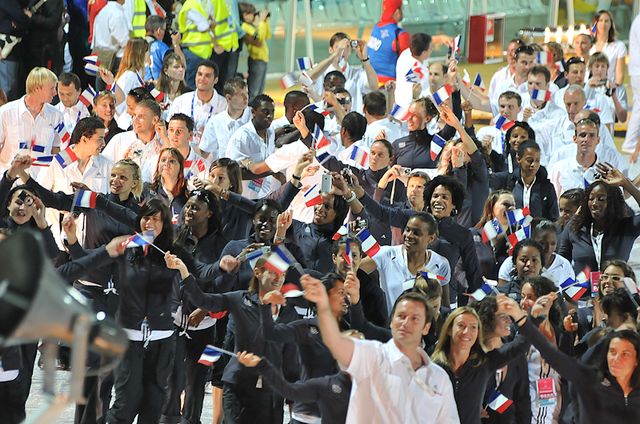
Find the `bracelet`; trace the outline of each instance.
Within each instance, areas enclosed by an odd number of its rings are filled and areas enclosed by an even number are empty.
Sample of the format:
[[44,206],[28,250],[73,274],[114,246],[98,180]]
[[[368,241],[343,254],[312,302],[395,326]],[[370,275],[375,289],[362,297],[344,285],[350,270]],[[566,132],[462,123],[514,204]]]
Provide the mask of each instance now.
[[354,201],[357,197],[355,191],[352,191],[352,195],[348,198],[345,198],[345,201],[348,203],[350,203]]
[[523,316],[519,318],[519,319],[514,322],[515,324],[519,326],[519,323],[528,317],[526,316],[528,315],[523,315]]
[[292,177],[290,177],[294,180],[300,181],[301,180],[301,176],[292,175]]
[[364,63],[370,60],[370,57],[368,57],[366,58],[361,60],[362,63]]

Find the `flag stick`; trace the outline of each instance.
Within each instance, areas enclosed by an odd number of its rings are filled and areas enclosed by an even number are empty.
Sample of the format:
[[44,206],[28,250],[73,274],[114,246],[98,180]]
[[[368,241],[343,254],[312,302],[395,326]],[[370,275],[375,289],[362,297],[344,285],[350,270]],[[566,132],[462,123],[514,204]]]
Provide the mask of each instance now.
[[214,347],[215,350],[227,355],[234,357],[237,357],[237,354],[234,353],[219,347],[215,346]]
[[70,214],[73,215],[76,204],[79,194],[80,190],[79,189],[74,192],[73,200],[72,201],[72,205],[70,210]]

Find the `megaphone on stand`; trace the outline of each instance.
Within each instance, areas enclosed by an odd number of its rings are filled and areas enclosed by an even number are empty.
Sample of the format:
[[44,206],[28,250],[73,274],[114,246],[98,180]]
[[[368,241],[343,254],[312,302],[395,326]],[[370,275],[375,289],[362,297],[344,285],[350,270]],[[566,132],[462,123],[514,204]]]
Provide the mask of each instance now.
[[[125,332],[102,312],[93,311],[82,294],[64,282],[45,255],[41,235],[30,231],[19,231],[0,243],[0,347],[15,345],[37,341],[41,339],[61,341],[72,346],[71,366],[72,370],[70,394],[64,397],[65,403],[82,402],[82,388],[86,370],[86,360],[88,348],[117,362],[124,354],[128,345],[128,339]],[[55,400],[59,408],[60,399]],[[49,413],[47,420],[52,419]]]

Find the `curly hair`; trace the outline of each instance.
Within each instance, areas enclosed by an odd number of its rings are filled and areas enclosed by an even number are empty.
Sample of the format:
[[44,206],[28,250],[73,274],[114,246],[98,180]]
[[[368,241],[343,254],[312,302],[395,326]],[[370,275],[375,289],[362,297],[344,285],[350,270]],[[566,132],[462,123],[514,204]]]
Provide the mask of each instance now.
[[605,231],[618,229],[621,219],[628,216],[628,210],[621,191],[616,187],[608,184],[601,180],[597,180],[588,186],[582,199],[579,210],[574,216],[571,228],[575,233],[579,232],[581,228],[589,228],[594,221],[589,208],[589,199],[592,191],[597,187],[604,187],[607,194],[607,204],[605,213],[602,222],[604,226],[603,230]]
[[433,193],[438,186],[442,186],[451,193],[454,206],[457,211],[461,211],[466,193],[465,195],[465,187],[454,177],[442,175],[438,175],[428,183],[424,191],[424,202],[426,209],[426,211],[431,213],[430,208],[430,204]]
[[485,337],[486,337],[495,330],[496,324],[496,314],[498,310],[498,305],[495,296],[488,296],[477,302],[473,302],[469,305],[475,310],[480,318]]

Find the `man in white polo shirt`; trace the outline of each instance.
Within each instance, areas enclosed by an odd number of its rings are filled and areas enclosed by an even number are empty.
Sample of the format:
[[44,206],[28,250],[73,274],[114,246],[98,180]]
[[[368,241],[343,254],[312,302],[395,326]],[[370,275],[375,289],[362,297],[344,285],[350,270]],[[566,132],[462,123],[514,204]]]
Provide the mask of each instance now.
[[[305,274],[301,279],[305,298],[316,304],[318,321],[323,341],[342,369],[349,373],[353,381],[346,421],[351,424],[401,423],[406,424],[451,424],[460,422],[458,415],[451,382],[446,372],[432,361],[422,348],[422,337],[429,332],[433,311],[424,297],[417,293],[407,293],[401,296],[393,306],[390,323],[392,338],[387,343],[365,340],[355,340],[341,335],[335,318],[331,312],[328,295],[321,281]],[[344,284],[357,283],[355,273],[349,272]]]

